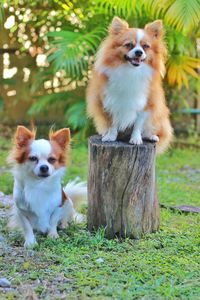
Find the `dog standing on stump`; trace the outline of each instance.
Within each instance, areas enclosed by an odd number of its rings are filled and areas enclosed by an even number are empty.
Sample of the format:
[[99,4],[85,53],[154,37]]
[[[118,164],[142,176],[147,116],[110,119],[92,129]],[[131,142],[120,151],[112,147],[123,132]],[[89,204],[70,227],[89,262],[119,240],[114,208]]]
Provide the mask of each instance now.
[[115,141],[119,133],[131,128],[132,131],[130,136],[129,143],[138,145],[142,143],[142,137],[157,142],[157,152],[161,153],[167,148],[172,138],[172,129],[169,118],[169,111],[166,105],[164,93],[162,86],[162,78],[165,72],[164,62],[166,55],[166,49],[163,40],[163,28],[162,21],[158,20],[146,25],[144,29],[133,28],[129,28],[128,23],[115,16],[109,28],[108,36],[102,43],[97,54],[96,60],[87,92],[87,108],[88,114],[94,121],[98,133],[102,135],[102,141]]

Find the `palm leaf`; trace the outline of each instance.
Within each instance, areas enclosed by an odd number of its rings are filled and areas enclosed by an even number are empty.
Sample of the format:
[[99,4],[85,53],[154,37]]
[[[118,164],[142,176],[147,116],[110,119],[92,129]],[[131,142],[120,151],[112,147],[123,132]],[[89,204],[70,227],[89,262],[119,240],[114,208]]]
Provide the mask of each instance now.
[[68,92],[61,92],[48,94],[36,97],[35,98],[35,102],[31,107],[28,112],[28,114],[33,115],[42,112],[48,111],[49,107],[50,106],[55,104],[61,101],[66,102],[67,100],[69,104],[70,102],[70,100],[75,99],[76,96],[75,96],[73,92]]
[[88,70],[89,61],[89,57],[95,53],[100,42],[104,36],[106,31],[104,27],[100,27],[102,28],[97,28],[92,31],[88,33],[72,32],[69,31],[51,32],[47,36],[54,38],[50,42],[54,51],[53,53],[49,55],[48,60],[49,62],[53,62],[53,67],[55,72],[59,70],[64,69],[69,77],[73,78],[80,79],[84,71]]
[[76,98],[76,102],[71,104],[69,108],[66,112],[65,117],[66,118],[69,125],[73,130],[82,129],[87,125],[86,106],[84,99],[77,101],[77,99]]
[[196,55],[196,44],[194,38],[190,35],[184,35],[183,33],[176,30],[167,26],[166,27],[166,36],[165,38],[169,52],[172,53],[180,53],[190,55]]
[[154,0],[150,0],[146,1],[147,0],[141,0],[141,3],[144,9],[148,16],[152,19],[162,18],[164,13],[167,9],[170,4],[173,0],[171,1]]
[[170,57],[167,63],[167,77],[169,85],[178,85],[179,90],[183,85],[185,85],[187,89],[189,86],[188,77],[191,76],[195,78],[199,78],[199,76],[196,70],[196,69],[200,67],[200,59],[196,58],[194,58],[187,56],[175,55],[171,57]]
[[135,15],[139,10],[140,5],[140,1],[132,0],[96,0],[96,4],[100,9],[100,11],[106,14],[111,16],[116,15],[121,16],[126,18],[126,19],[132,15]]
[[200,21],[200,1],[198,0],[189,0],[191,1],[185,0],[175,0],[171,6],[170,6],[165,15],[165,19],[167,23],[177,28],[177,30],[187,32],[191,31],[193,28],[197,27]]
[[54,74],[53,71],[49,68],[48,70],[44,69],[46,70],[40,70],[35,74],[33,83],[32,83],[30,91],[32,95],[33,94],[36,93],[36,92],[42,88],[43,88],[44,84],[44,82],[49,80],[52,79]]
[[198,0],[156,0],[141,0],[142,3],[145,9],[150,15],[153,18],[163,18],[166,23],[180,31],[184,31],[185,33],[190,32],[194,29],[198,27],[200,20],[200,1]]

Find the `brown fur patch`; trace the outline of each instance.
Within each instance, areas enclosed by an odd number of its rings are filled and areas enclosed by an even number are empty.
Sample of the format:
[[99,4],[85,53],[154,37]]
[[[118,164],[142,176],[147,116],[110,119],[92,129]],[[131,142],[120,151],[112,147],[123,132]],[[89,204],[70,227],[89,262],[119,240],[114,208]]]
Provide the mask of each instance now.
[[69,128],[64,128],[55,132],[51,131],[49,132],[49,136],[50,142],[52,146],[52,156],[55,156],[56,160],[55,164],[54,165],[55,168],[59,168],[61,164],[63,166],[67,164],[69,160],[70,142],[70,132]]
[[59,166],[64,166],[68,164],[69,160],[70,144],[67,144],[64,149],[55,141],[50,141],[51,147],[52,147],[52,151],[49,157],[54,157],[56,160],[54,164],[53,164],[56,169],[58,169],[61,167]]
[[31,142],[35,139],[36,132],[35,128],[31,131],[25,127],[20,125],[17,128],[14,139],[14,146],[9,157],[10,160],[13,160],[20,164],[25,162],[27,160],[30,150],[30,146]]
[[61,206],[63,206],[65,202],[69,200],[68,196],[67,195],[64,191],[62,187],[62,201]]

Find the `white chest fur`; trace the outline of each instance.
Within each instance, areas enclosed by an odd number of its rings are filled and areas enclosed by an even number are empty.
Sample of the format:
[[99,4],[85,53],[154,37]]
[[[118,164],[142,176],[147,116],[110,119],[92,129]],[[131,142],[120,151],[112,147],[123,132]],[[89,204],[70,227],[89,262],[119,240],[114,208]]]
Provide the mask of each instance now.
[[113,125],[117,127],[117,129],[122,131],[131,126],[132,126],[139,112],[143,110],[147,102],[148,95],[149,91],[149,84],[152,77],[153,71],[151,67],[143,63],[141,66],[137,67],[127,64],[122,65],[116,68],[109,69],[105,68],[104,72],[109,78],[107,85],[105,89],[104,108],[112,117]]
[[42,232],[47,232],[50,226],[50,218],[55,209],[61,204],[62,198],[61,187],[61,183],[62,172],[56,174],[57,176],[48,177],[42,180],[38,180],[28,176],[23,172],[23,167],[18,171],[20,172],[15,171],[15,179],[13,195],[14,193],[14,199],[18,208],[21,209],[26,216],[29,220],[33,228],[38,230]]

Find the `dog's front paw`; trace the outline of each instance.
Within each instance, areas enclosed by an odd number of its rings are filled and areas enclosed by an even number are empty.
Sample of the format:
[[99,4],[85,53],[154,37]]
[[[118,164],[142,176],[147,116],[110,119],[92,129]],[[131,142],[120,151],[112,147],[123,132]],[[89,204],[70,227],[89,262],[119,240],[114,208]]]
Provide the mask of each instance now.
[[159,137],[156,135],[152,135],[149,139],[150,141],[159,142]]
[[137,134],[137,135],[132,136],[129,142],[130,144],[134,144],[139,145],[143,143],[141,134]]
[[102,141],[105,142],[109,142],[116,141],[116,137],[117,139],[116,135],[113,135],[109,133],[106,134],[102,136]]
[[64,221],[62,221],[59,225],[60,230],[61,229],[65,229],[69,227],[69,223]]
[[35,238],[30,238],[32,239],[28,238],[30,239],[26,239],[24,244],[24,248],[32,248],[37,245],[37,242]]
[[53,238],[51,239],[55,239],[59,238],[59,236],[57,232],[58,231],[51,231],[48,233],[48,237]]
[[114,128],[109,129],[103,136],[102,134],[102,141],[105,142],[109,142],[116,141],[118,133],[116,129]]

